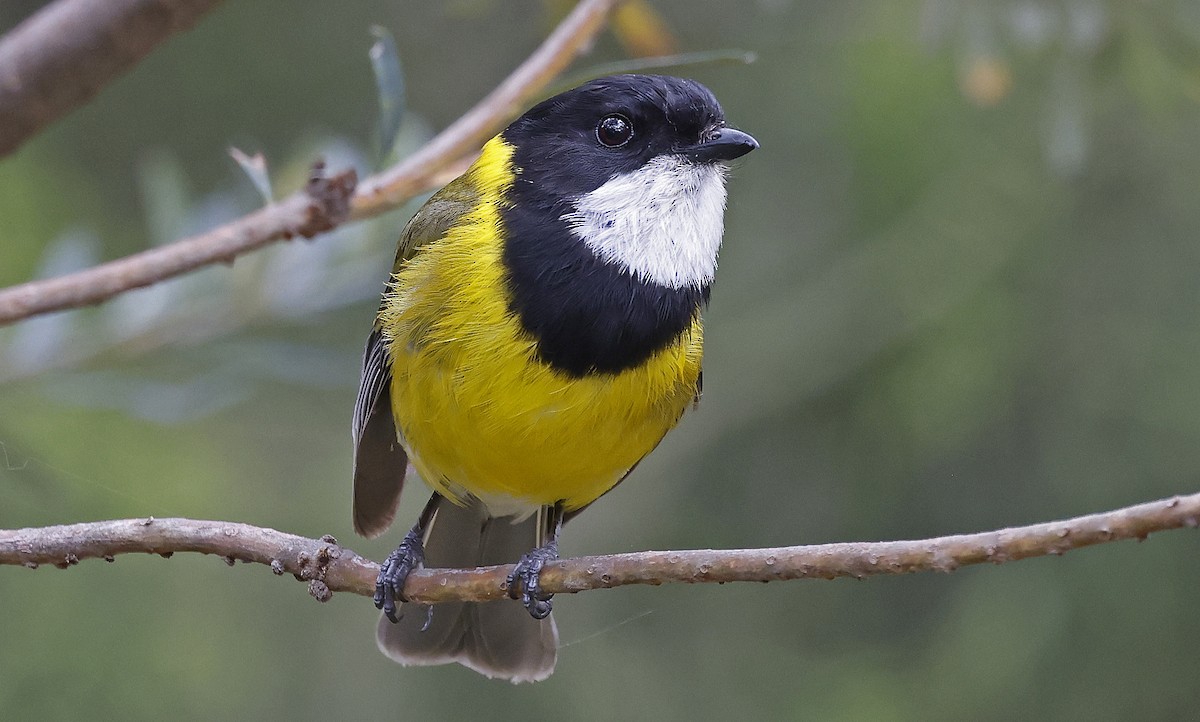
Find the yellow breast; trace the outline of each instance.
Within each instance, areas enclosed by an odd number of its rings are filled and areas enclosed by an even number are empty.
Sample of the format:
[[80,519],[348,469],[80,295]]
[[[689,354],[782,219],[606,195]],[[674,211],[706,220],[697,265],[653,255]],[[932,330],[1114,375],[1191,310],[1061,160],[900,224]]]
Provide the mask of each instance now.
[[674,425],[695,396],[701,363],[702,331],[699,318],[674,342],[637,367],[618,373],[569,377],[537,359],[536,344],[510,310],[505,284],[498,204],[511,177],[511,147],[493,139],[467,177],[480,193],[480,202],[442,238],[414,255],[398,270],[380,316],[392,361],[391,397],[397,425],[414,466],[431,486],[456,499],[466,492],[482,497],[500,497],[526,504],[550,504],[563,500],[569,510],[590,503],[617,483]]

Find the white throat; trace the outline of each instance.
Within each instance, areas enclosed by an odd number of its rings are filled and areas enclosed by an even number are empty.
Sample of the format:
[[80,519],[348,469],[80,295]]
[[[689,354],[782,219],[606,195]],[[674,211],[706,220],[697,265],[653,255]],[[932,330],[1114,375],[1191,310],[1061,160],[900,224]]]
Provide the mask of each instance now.
[[600,258],[619,265],[638,277],[671,288],[707,286],[713,281],[722,234],[726,194],[724,181],[725,167],[718,164],[697,164],[677,156],[658,156],[636,171],[616,176],[575,201],[575,210],[563,216],[575,234]]

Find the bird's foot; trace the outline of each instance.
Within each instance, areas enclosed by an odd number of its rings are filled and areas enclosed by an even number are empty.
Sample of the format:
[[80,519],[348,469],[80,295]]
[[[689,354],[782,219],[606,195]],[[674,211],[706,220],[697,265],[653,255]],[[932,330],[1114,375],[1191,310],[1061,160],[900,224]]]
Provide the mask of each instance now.
[[422,530],[419,524],[407,534],[401,543],[387,558],[382,565],[377,579],[374,597],[375,607],[383,611],[385,616],[393,623],[398,622],[397,609],[397,600],[404,603],[403,589],[406,579],[412,571],[424,565],[424,550],[422,540]]
[[552,538],[548,543],[525,554],[507,577],[507,588],[509,597],[520,601],[534,619],[545,619],[552,611],[551,595],[542,592],[540,582],[540,574],[546,562],[559,559],[556,537]]

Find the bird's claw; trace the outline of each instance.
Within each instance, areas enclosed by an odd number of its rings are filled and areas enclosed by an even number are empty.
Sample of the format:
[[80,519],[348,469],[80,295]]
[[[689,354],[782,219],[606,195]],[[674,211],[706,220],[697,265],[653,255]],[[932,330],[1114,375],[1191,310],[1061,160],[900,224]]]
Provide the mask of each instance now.
[[422,566],[424,562],[424,550],[419,530],[415,528],[405,536],[401,543],[387,558],[382,565],[377,579],[374,597],[374,603],[393,624],[400,620],[397,614],[397,600],[404,603],[403,589],[406,579],[412,571]]
[[552,611],[551,594],[542,592],[540,582],[540,574],[546,562],[558,559],[557,545],[552,542],[544,546],[535,549],[525,554],[507,577],[507,589],[509,597],[515,600],[519,599],[533,618],[539,620],[547,618]]

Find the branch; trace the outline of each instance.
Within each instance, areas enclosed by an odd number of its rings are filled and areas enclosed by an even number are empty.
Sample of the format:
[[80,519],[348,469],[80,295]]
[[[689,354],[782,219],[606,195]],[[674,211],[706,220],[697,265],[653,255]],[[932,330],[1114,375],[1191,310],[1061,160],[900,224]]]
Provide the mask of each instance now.
[[309,238],[336,227],[349,216],[351,195],[356,185],[356,173],[351,169],[331,178],[324,177],[322,164],[318,163],[305,189],[276,204],[269,205],[238,220],[205,233],[60,277],[26,283],[0,291],[0,325],[36,314],[97,303],[123,292],[141,287],[214,263],[232,263],[236,256],[282,238],[291,238],[297,235]]
[[106,84],[128,70],[172,34],[189,29],[199,18],[218,4],[221,0],[60,0],[41,9],[0,39],[0,158],[9,154],[50,123],[86,102]]
[[[1070,519],[1001,530],[912,541],[831,544],[739,550],[655,551],[567,559],[548,563],[542,573],[542,588],[549,593],[568,593],[633,584],[755,582],[801,579],[893,575],[930,571],[951,572],[963,566],[987,562],[1000,563],[1039,556],[1056,555],[1087,546],[1126,539],[1144,539],[1152,532],[1200,525],[1200,493],[1196,493]],[[0,530],[0,565],[54,565],[65,568],[89,557],[112,561],[116,554],[143,552],[169,556],[178,550],[220,555],[231,564],[236,560],[266,564],[277,574],[290,573],[310,583],[310,592],[323,601],[335,590],[371,596],[379,566],[325,537],[315,540],[271,530],[229,522],[150,518],[142,520],[120,520],[17,530]],[[457,570],[429,569],[414,571],[404,589],[409,600],[428,603],[503,599],[504,584],[510,565]]]
[[352,217],[356,219],[373,216],[396,207],[420,191],[446,161],[473,151],[491,137],[533,97],[543,89],[579,55],[586,51],[619,0],[582,0],[535,52],[486,97],[418,151],[392,168],[364,181],[354,200]]
[[[395,208],[440,179],[438,173],[503,128],[514,114],[589,45],[619,0],[582,0],[535,52],[489,95],[410,157],[386,171],[363,181],[351,200],[349,214],[321,214],[308,193],[299,193],[215,230],[85,270],[52,279],[24,283],[0,291],[0,326],[33,316],[102,302],[119,294],[219,262],[231,263],[235,257],[276,241],[293,237],[312,215],[322,216],[321,232],[331,230],[347,220],[369,218]],[[353,189],[353,178],[343,173],[330,181]]]

